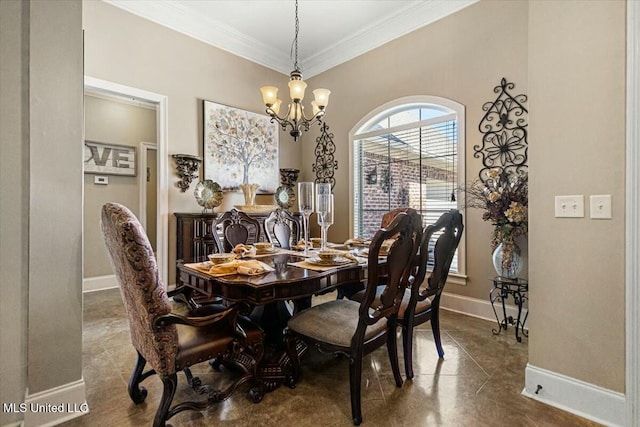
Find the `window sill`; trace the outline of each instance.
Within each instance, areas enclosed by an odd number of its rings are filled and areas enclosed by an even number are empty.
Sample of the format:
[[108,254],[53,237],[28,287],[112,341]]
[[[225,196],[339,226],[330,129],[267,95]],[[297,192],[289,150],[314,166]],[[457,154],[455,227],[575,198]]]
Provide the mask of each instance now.
[[453,273],[449,273],[448,277],[447,278],[447,283],[449,283],[457,285],[466,286],[467,284],[468,276],[464,275],[465,274]]

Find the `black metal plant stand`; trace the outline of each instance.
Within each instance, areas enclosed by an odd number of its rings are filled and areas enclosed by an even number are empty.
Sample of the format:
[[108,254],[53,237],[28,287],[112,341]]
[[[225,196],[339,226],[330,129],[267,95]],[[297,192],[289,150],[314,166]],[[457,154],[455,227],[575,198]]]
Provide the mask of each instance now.
[[[498,325],[498,329],[491,329],[494,335],[500,334],[503,329],[506,331],[509,323],[515,327],[515,337],[518,342],[522,341],[519,331],[523,336],[528,337],[528,332],[524,329],[528,315],[528,310],[522,320],[522,311],[523,303],[528,300],[528,281],[520,278],[512,279],[497,276],[493,278],[493,286],[490,292],[489,297]],[[515,304],[518,308],[517,319],[512,316],[507,316],[505,302],[511,294]],[[498,316],[495,305],[495,303],[499,298],[502,308],[502,321]]]

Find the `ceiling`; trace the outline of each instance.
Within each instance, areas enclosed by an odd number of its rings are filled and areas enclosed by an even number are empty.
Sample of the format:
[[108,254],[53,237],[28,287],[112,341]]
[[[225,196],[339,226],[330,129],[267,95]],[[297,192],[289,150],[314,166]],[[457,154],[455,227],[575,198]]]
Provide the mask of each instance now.
[[[251,61],[286,74],[293,70],[292,42],[294,37],[295,4],[293,0],[102,0],[108,3],[237,55]],[[401,36],[424,26],[474,3],[479,0],[299,0],[299,11],[298,64],[305,77],[309,78]]]

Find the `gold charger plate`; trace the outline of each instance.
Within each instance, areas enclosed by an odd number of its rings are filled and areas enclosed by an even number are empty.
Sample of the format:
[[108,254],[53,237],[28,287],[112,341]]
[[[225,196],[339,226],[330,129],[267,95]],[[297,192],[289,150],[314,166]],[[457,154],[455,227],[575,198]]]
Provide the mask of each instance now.
[[313,257],[306,259],[306,263],[307,262],[314,265],[323,266],[338,266],[347,264],[352,262],[350,259],[342,257],[337,257],[332,260],[324,260],[318,257]]
[[277,251],[277,247],[273,247],[269,249],[257,249],[256,247],[256,254],[258,255],[271,254],[276,252]]

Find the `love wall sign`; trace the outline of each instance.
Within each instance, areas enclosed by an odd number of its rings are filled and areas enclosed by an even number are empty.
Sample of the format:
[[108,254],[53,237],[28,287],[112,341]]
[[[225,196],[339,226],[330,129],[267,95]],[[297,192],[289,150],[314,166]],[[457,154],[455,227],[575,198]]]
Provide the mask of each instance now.
[[94,174],[102,174],[132,176],[136,177],[136,148],[131,146],[108,144],[91,141],[85,141],[84,148],[84,172]]

